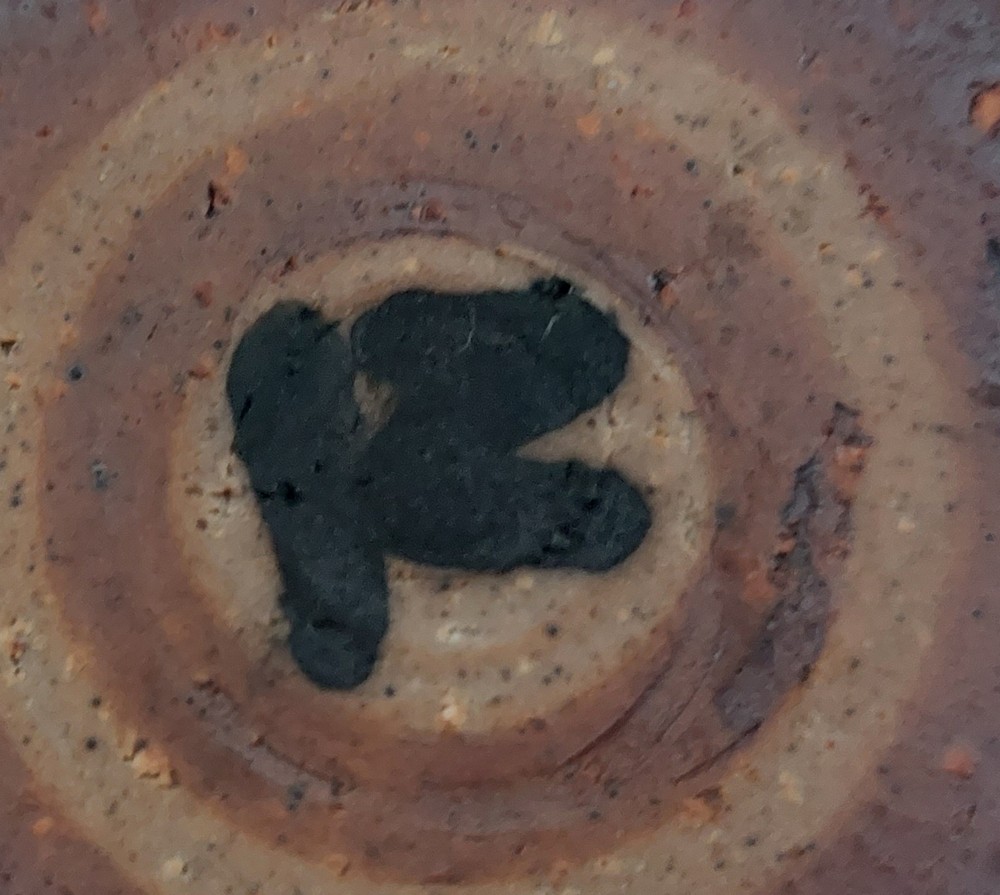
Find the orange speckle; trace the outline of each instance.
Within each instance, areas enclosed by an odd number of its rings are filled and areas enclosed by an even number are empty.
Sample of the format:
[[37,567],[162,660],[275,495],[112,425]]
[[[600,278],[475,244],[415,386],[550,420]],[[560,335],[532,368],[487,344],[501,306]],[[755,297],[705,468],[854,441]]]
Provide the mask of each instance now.
[[414,135],[414,142],[420,150],[426,150],[430,144],[431,140],[431,134],[425,130],[417,130]]
[[557,13],[553,10],[548,10],[541,17],[538,23],[533,36],[534,42],[547,47],[557,46],[563,41],[564,37],[561,31],[558,27],[558,18]]
[[718,817],[724,806],[724,801],[721,790],[717,788],[710,788],[699,793],[693,797],[685,798],[682,803],[681,813],[683,818],[689,826],[698,828],[714,821]]
[[634,133],[636,140],[643,142],[647,142],[657,137],[657,132],[654,126],[647,120],[641,120],[634,126]]
[[660,289],[658,295],[659,300],[663,308],[669,311],[673,309],[679,302],[679,295],[668,283]]
[[795,547],[797,542],[795,536],[786,536],[779,539],[776,546],[775,553],[776,556],[780,557],[789,555]]
[[704,800],[696,798],[685,798],[682,804],[682,811],[684,819],[690,826],[699,827],[711,822],[715,815],[711,808]]
[[1000,136],[1000,81],[983,87],[973,96],[970,103],[968,116],[971,123],[990,138]]
[[50,137],[52,135],[53,131],[52,127],[48,125],[44,125],[36,131],[36,137],[42,139]]
[[801,178],[801,173],[799,169],[794,167],[786,167],[779,173],[779,181],[786,185],[792,186],[798,183]]
[[102,34],[107,29],[108,21],[107,8],[101,3],[95,1],[97,0],[89,0],[85,6],[86,21],[90,32],[94,35]]
[[874,192],[868,192],[866,199],[866,204],[861,216],[870,215],[881,223],[890,217],[890,210],[887,204]]
[[583,778],[593,783],[596,783],[603,779],[607,769],[603,762],[596,758],[591,758],[586,761],[584,765],[580,768],[580,773]]
[[49,816],[44,816],[36,820],[32,827],[32,834],[39,838],[45,837],[51,833],[55,826],[55,822],[53,818]]
[[79,338],[79,330],[72,323],[63,323],[60,328],[59,335],[59,343],[60,347],[68,347],[76,344]]
[[447,212],[443,202],[435,198],[431,198],[425,205],[421,219],[425,221],[438,222],[447,220]]
[[856,493],[860,478],[864,470],[867,451],[866,447],[854,445],[838,445],[834,452],[833,463],[830,473],[830,478],[839,496],[843,499],[853,498]]
[[306,98],[301,98],[294,102],[291,108],[291,115],[294,117],[303,118],[308,116],[312,110],[312,104],[310,100]]
[[956,744],[946,750],[942,759],[941,768],[946,772],[962,779],[969,779],[975,774],[979,760],[972,749],[964,745]]
[[571,869],[571,866],[568,861],[559,859],[550,867],[549,880],[553,887],[561,887],[568,876]]
[[803,783],[801,778],[788,770],[779,772],[778,779],[781,794],[784,799],[791,804],[796,805],[803,805],[805,800],[803,789]]
[[192,683],[199,689],[208,689],[214,684],[214,678],[212,672],[206,669],[202,668],[194,671],[191,677]]
[[245,151],[239,147],[234,146],[227,149],[225,155],[225,170],[228,175],[234,178],[241,176],[247,169],[249,164],[249,160]]
[[597,136],[600,132],[602,124],[602,119],[597,110],[576,119],[576,126],[579,133],[587,139],[591,139]]
[[751,606],[768,606],[772,601],[776,591],[769,578],[768,564],[764,562],[753,552],[745,549],[727,548],[719,551],[719,562],[722,569],[739,577],[743,584],[740,594],[740,600]]
[[188,374],[195,379],[202,380],[210,378],[213,374],[215,370],[215,363],[211,357],[207,355],[202,355],[190,369]]
[[424,223],[428,222],[433,223],[447,221],[447,210],[445,205],[440,199],[432,197],[427,200],[424,204],[415,206],[411,211],[411,218],[416,221]]
[[678,6],[676,15],[678,19],[691,18],[697,13],[697,3],[693,0],[683,0]]
[[239,27],[234,21],[220,26],[213,22],[206,22],[203,35],[196,43],[196,49],[200,51],[210,47],[227,43],[235,36],[239,33]]
[[203,281],[195,286],[193,294],[196,301],[201,308],[207,308],[212,304],[214,287],[210,281]]
[[136,749],[131,759],[132,771],[141,779],[149,779],[154,781],[162,787],[169,788],[177,784],[177,776],[166,753],[156,745],[146,745]]
[[15,638],[10,644],[8,653],[10,661],[15,664],[19,663],[27,651],[28,645],[26,641],[20,638]]
[[10,390],[17,390],[22,386],[23,382],[21,376],[12,372],[5,375],[5,382]]
[[744,577],[744,584],[742,594],[743,600],[751,605],[766,606],[770,605],[775,595],[775,589],[765,568],[758,566],[747,573]]

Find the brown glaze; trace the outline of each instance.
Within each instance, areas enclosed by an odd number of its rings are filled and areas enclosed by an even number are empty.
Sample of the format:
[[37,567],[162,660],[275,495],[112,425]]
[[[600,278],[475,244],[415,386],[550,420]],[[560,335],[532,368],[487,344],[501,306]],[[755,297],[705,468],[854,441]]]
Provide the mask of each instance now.
[[[776,559],[789,549],[783,509],[793,495],[798,467],[820,456],[824,491],[809,539],[835,615],[842,598],[841,565],[853,546],[844,523],[864,458],[831,422],[836,402],[857,397],[817,317],[808,308],[807,287],[751,205],[716,201],[716,180],[726,172],[685,150],[683,137],[646,136],[646,123],[628,110],[610,122],[588,118],[590,98],[576,85],[452,77],[429,69],[418,84],[373,76],[369,93],[330,110],[303,108],[193,167],[154,206],[130,209],[135,222],[117,260],[97,272],[88,305],[67,321],[67,339],[41,381],[22,384],[44,419],[37,491],[26,496],[39,509],[38,560],[44,567],[66,635],[89,657],[85,668],[96,693],[111,707],[117,725],[164,749],[173,781],[251,837],[320,863],[333,851],[344,856],[346,876],[390,882],[463,883],[538,879],[559,884],[563,868],[609,853],[676,820],[702,825],[727,812],[724,777],[745,760],[740,750],[755,742],[747,719],[719,707],[794,584]],[[447,731],[435,736],[386,722],[360,704],[329,701],[296,673],[278,647],[263,661],[219,618],[215,598],[190,577],[169,511],[172,435],[197,381],[222,375],[234,337],[233,320],[256,282],[308,264],[333,248],[410,231],[460,235],[479,245],[514,243],[567,261],[603,281],[648,321],[648,326],[678,357],[709,439],[719,518],[705,565],[668,623],[611,674],[605,687],[579,693],[556,715],[486,732]],[[930,351],[954,336],[978,357],[972,377],[943,348],[957,395],[990,376],[991,351],[974,322],[987,316],[993,285],[972,208],[990,225],[982,139],[961,134],[965,168],[946,168],[947,186],[915,176],[879,146],[897,147],[894,133],[927,166],[958,156],[934,98],[934,134],[926,123],[888,105],[880,117],[860,109],[860,75],[846,88],[837,42],[854,40],[881,103],[902,89],[881,71],[930,72],[942,63],[919,61],[914,48],[934,39],[966,48],[987,40],[988,25],[958,24],[963,3],[954,6],[955,23],[914,3],[849,21],[836,4],[810,4],[814,43],[795,62],[789,49],[800,38],[743,4],[725,12],[693,3],[653,15],[641,3],[628,6],[662,41],[693,42],[727,71],[751,73],[800,129],[817,128],[816,141],[836,141],[868,205],[917,277],[947,291],[950,332],[928,310]],[[989,586],[992,564],[993,409],[980,407],[975,426],[937,434],[961,444],[970,488],[959,501],[982,525],[983,540],[949,584],[953,595],[896,747],[878,763],[877,788],[840,813],[828,839],[776,857],[775,891],[824,893],[849,864],[862,892],[887,874],[900,891],[962,892],[996,875],[992,672],[981,667],[995,641]],[[7,39],[29,69],[37,52],[54,57],[54,34],[82,50],[72,80],[107,92],[106,116],[142,92],[106,76],[114,51],[145,89],[169,73],[172,62],[280,30],[307,12],[101,5],[90,17],[16,20]],[[3,174],[13,199],[27,211],[59,167],[60,140],[48,160],[37,156],[38,142],[60,137],[68,146],[93,139],[92,119],[68,109],[58,125],[11,125],[13,165]],[[742,699],[780,714],[814,655],[791,650],[766,669]],[[5,843],[19,854],[18,885],[41,892],[44,862],[23,841],[34,822],[20,816],[12,792]],[[93,887],[115,891],[75,832],[58,851]],[[960,775],[946,770],[943,754],[968,748],[974,769]],[[0,104],[25,110],[26,87]],[[970,195],[961,223],[954,219],[959,195]],[[543,18],[540,37],[557,40]]]
[[[333,803],[326,797],[299,807],[288,837],[294,848],[317,855],[331,847],[331,826],[355,842],[361,864],[365,846],[400,836],[384,819],[390,804],[402,830],[420,830],[419,845],[379,851],[368,872],[384,871],[398,859],[409,876],[430,877],[445,859],[457,878],[537,866],[549,824],[560,850],[579,845],[598,850],[628,826],[658,823],[680,794],[673,785],[727,752],[733,743],[711,708],[711,696],[741,659],[761,610],[738,595],[755,566],[765,570],[796,467],[816,451],[836,396],[834,372],[819,372],[800,332],[793,347],[760,323],[761,311],[777,320],[795,315],[796,292],[764,269],[736,210],[705,209],[678,150],[655,144],[647,152],[664,156],[679,183],[646,231],[672,243],[665,225],[700,230],[711,259],[680,258],[681,266],[708,265],[709,290],[663,320],[662,310],[649,306],[672,339],[681,328],[695,372],[715,383],[719,397],[703,397],[712,432],[723,432],[716,468],[727,470],[722,491],[739,524],[718,538],[728,562],[691,590],[682,627],[666,636],[660,660],[640,672],[648,689],[638,704],[612,684],[568,711],[605,714],[612,732],[591,746],[557,720],[475,739],[453,736],[427,741],[329,711],[327,698],[283,663],[276,670],[251,666],[206,611],[173,549],[167,521],[150,509],[164,507],[168,440],[192,370],[202,355],[224,365],[229,333],[224,320],[238,306],[252,273],[276,267],[287,257],[309,258],[350,235],[398,229],[411,221],[407,190],[373,199],[375,221],[359,220],[342,181],[295,183],[295,173],[328,180],[327,171],[360,166],[359,179],[367,180],[364,155],[340,158],[325,136],[339,131],[351,114],[340,111],[331,123],[318,118],[257,141],[297,150],[273,151],[239,182],[239,195],[217,218],[208,219],[202,185],[212,180],[212,165],[190,173],[160,211],[145,209],[136,226],[135,246],[184,245],[184,262],[141,248],[104,273],[86,315],[79,321],[80,341],[62,355],[62,366],[82,365],[86,375],[49,409],[45,466],[69,472],[44,499],[57,591],[74,595],[64,608],[70,629],[92,631],[106,681],[101,687],[131,706],[132,725],[158,741],[169,741],[179,775],[191,785],[227,794],[225,807],[245,819],[247,806],[264,798],[281,804],[286,786],[253,778],[217,740],[214,724],[264,732],[266,747],[324,782],[348,774],[356,791]],[[482,804],[504,800],[506,812],[542,823],[529,837],[523,826],[485,841],[472,833],[485,823],[477,796],[462,790],[460,805],[437,786],[489,782]],[[542,189],[555,135],[546,140],[546,121],[558,131],[564,125],[554,116],[533,124],[534,136],[508,174],[510,188],[531,171]],[[502,239],[505,224],[443,192],[450,232]],[[775,380],[758,379],[754,387],[779,396],[760,406],[737,377],[760,356],[768,358]],[[447,134],[449,121],[431,122],[401,88],[396,105],[415,114],[391,119],[400,134],[423,125]],[[632,202],[615,184],[590,181],[580,207]],[[455,180],[467,178],[460,166],[479,164],[457,133],[453,141]],[[723,339],[711,285],[716,266],[725,266]],[[116,473],[112,488],[95,490],[91,469],[95,459]],[[282,811],[275,822],[266,812],[260,820],[264,837],[277,837],[290,821]],[[163,662],[147,663],[151,623],[163,639]],[[740,436],[769,415],[768,445]],[[204,309],[193,294],[200,282],[213,282],[212,304]],[[325,166],[317,172],[301,162],[325,149]],[[614,286],[641,297],[647,286],[624,280]],[[655,258],[637,229],[631,250]],[[587,218],[570,212],[569,221],[586,237]],[[291,220],[290,232],[271,231],[269,219]],[[519,768],[548,772],[526,784]],[[388,804],[374,799],[370,786],[386,787]],[[535,249],[568,249],[541,236]],[[369,142],[393,142],[371,125]],[[514,95],[509,107],[530,107],[530,98]],[[540,192],[536,197],[543,208],[560,200]],[[491,125],[498,141],[507,143],[507,132]],[[492,123],[470,108],[484,130]],[[210,683],[191,681],[192,668]],[[725,394],[740,394],[730,410]],[[449,120],[462,110],[449,102]],[[707,315],[697,301],[713,302]]]

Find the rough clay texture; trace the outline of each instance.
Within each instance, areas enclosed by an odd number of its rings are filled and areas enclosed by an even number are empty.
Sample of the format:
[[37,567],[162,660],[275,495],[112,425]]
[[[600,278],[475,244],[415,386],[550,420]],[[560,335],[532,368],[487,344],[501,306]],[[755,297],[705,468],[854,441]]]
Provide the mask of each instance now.
[[[13,276],[0,295],[1,435],[5,601],[0,891],[17,893],[432,891],[485,876],[489,892],[752,892],[756,895],[962,895],[995,892],[1000,874],[1000,689],[993,657],[1000,637],[996,439],[1000,431],[997,242],[1000,232],[995,105],[1000,27],[997,5],[966,0],[792,0],[510,4],[173,0],[50,1],[0,6],[0,264]],[[202,593],[186,591],[170,528],[158,520],[175,409],[227,351],[233,313],[257,276],[281,278],[340,225],[338,238],[452,229],[491,246],[508,239],[544,248],[543,216],[574,240],[563,258],[646,285],[684,348],[701,415],[721,406],[733,419],[710,430],[724,489],[712,565],[726,574],[698,594],[735,594],[748,605],[747,641],[776,619],[775,654],[803,672],[816,646],[790,632],[815,616],[796,596],[804,542],[818,565],[842,515],[838,477],[856,466],[855,445],[839,443],[816,477],[820,424],[837,398],[866,409],[864,427],[879,436],[854,514],[853,569],[874,546],[931,532],[934,550],[904,552],[897,577],[949,569],[933,626],[905,605],[914,585],[849,591],[840,570],[817,567],[834,607],[819,663],[732,757],[685,788],[656,784],[701,757],[682,740],[654,753],[677,699],[694,693],[703,665],[675,662],[659,714],[655,688],[565,774],[510,779],[512,795],[486,784],[527,750],[563,744],[562,727],[543,717],[472,788],[443,789],[441,769],[469,768],[468,735],[439,737],[433,769],[416,736],[391,751],[386,728],[351,725],[335,758],[323,752],[345,725],[347,694],[322,693],[293,671],[297,699],[287,699],[221,635],[205,645]],[[855,290],[837,316],[859,334],[847,352],[823,341],[813,297],[841,278]],[[746,103],[730,117],[715,92],[696,94],[697,64],[667,77],[662,61],[686,53],[705,60]],[[842,178],[857,197],[851,227],[832,231],[816,190]],[[782,719],[825,689],[854,679],[850,702],[828,701],[785,737]],[[719,636],[740,628],[728,614],[700,640],[681,630],[696,659],[715,663]],[[852,387],[836,375],[865,342],[882,366]],[[191,181],[147,180],[149,158],[172,166],[193,146]],[[563,839],[551,792],[574,769],[583,797],[569,803]],[[768,710],[743,692],[747,712],[727,712],[724,742]],[[330,104],[322,92],[358,71],[372,87]],[[203,131],[245,110],[248,122],[202,152]],[[920,675],[887,699],[913,642],[921,645]],[[858,598],[892,625],[842,624]],[[404,795],[371,781],[387,768],[418,780]],[[886,429],[915,394],[924,411],[888,438]],[[451,182],[489,185],[481,201],[452,201]],[[780,274],[818,257],[825,273],[809,283]],[[917,347],[939,359],[937,377],[913,377]],[[239,50],[244,93],[218,89]],[[835,773],[820,774],[802,756],[842,757]],[[904,294],[925,323],[908,331],[898,298]],[[881,249],[899,259],[899,278],[879,275]],[[880,482],[897,472],[909,482],[887,501]],[[817,152],[792,157],[785,128]],[[778,112],[782,124],[767,135],[751,125]],[[865,648],[890,628],[900,632],[886,649]],[[143,143],[116,140],[141,118]],[[697,730],[715,717],[704,708],[683,722]],[[800,240],[789,252],[774,252],[778,234]],[[281,103],[285,114],[277,125],[258,113]],[[389,869],[408,885],[395,889],[376,877]],[[871,327],[875,307],[886,307],[889,326]],[[231,512],[228,490],[219,488],[219,518]],[[757,276],[754,267],[773,257],[775,276]],[[932,450],[941,466],[907,465]],[[24,245],[32,226],[52,238]],[[386,702],[404,704],[403,681]],[[63,621],[74,650],[60,648]],[[269,712],[254,701],[276,692]]]

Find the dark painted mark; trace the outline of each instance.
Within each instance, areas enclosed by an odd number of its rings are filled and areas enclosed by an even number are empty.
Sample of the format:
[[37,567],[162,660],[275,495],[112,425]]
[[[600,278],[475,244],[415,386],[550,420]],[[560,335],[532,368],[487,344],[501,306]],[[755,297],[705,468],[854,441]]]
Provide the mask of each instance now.
[[384,565],[386,553],[429,565],[502,573],[518,567],[575,568],[598,573],[613,568],[638,549],[650,526],[650,513],[642,495],[614,470],[592,468],[578,461],[540,462],[519,456],[519,447],[568,423],[609,396],[624,378],[630,346],[611,318],[584,300],[568,282],[550,279],[518,293],[438,294],[417,290],[395,295],[361,317],[351,328],[349,343],[335,324],[299,302],[280,303],[249,329],[237,349],[228,376],[228,396],[236,427],[235,450],[247,466],[276,553],[284,584],[282,606],[291,624],[290,647],[302,670],[319,686],[350,689],[369,677],[388,626],[388,593]]
[[733,504],[727,503],[719,503],[715,509],[715,521],[716,529],[720,531],[726,529],[732,524],[736,517],[737,509]]
[[91,472],[93,488],[98,491],[103,491],[108,489],[115,478],[117,478],[117,473],[112,473],[104,463],[98,460],[91,462]]
[[306,784],[301,782],[297,782],[288,786],[286,792],[286,808],[291,812],[296,811],[306,796],[307,788]]
[[978,384],[969,389],[969,394],[973,399],[986,406],[992,408],[1000,407],[1000,379],[996,378],[994,374],[990,373],[982,378]]
[[675,272],[666,268],[660,268],[653,271],[648,278],[648,282],[651,293],[655,296],[659,296],[663,291],[667,287],[677,279],[678,274]]
[[205,219],[210,219],[221,213],[221,209],[229,204],[231,200],[228,190],[222,185],[214,181],[210,181],[207,187],[207,195],[208,203],[205,214]]
[[809,515],[815,512],[819,504],[815,480],[819,472],[818,460],[814,457],[797,471],[792,495],[783,513],[786,531],[794,541],[789,552],[775,557],[771,578],[779,587],[783,595],[766,619],[751,650],[746,656],[733,681],[717,695],[716,703],[728,726],[742,734],[756,729],[767,716],[776,702],[791,688],[807,679],[824,643],[830,603],[830,591],[827,581],[817,570],[811,546],[805,529]]
[[986,246],[986,259],[995,279],[1000,281],[1000,239],[996,238],[988,238]]
[[123,326],[130,327],[135,325],[142,321],[143,317],[143,312],[134,306],[128,306],[121,316],[121,322]]
[[789,498],[781,512],[780,547],[772,559],[769,578],[779,596],[732,681],[716,695],[716,705],[727,726],[742,737],[757,729],[779,700],[797,685],[806,681],[824,646],[833,593],[818,563],[821,557],[844,558],[852,532],[852,506],[854,485],[863,470],[865,452],[873,442],[860,427],[858,412],[838,402],[826,431],[826,445],[796,470]]

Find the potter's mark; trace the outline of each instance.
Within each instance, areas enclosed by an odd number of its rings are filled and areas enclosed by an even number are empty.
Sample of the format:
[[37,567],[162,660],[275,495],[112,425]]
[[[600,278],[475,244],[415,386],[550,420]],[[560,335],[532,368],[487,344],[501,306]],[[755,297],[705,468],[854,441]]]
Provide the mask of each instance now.
[[227,388],[236,431],[234,448],[247,467],[277,557],[284,590],[281,603],[291,625],[290,648],[302,671],[320,687],[347,689],[370,676],[389,622],[385,556],[396,556],[421,564],[485,572],[505,572],[519,567],[572,568],[598,573],[614,568],[637,549],[650,529],[650,512],[640,492],[613,469],[594,468],[575,460],[544,462],[520,456],[520,447],[565,425],[609,396],[624,378],[630,345],[611,318],[583,299],[570,284],[554,278],[518,292],[440,294],[419,290],[396,294],[355,321],[349,329],[298,302],[281,302],[259,318],[241,340],[230,367]]

